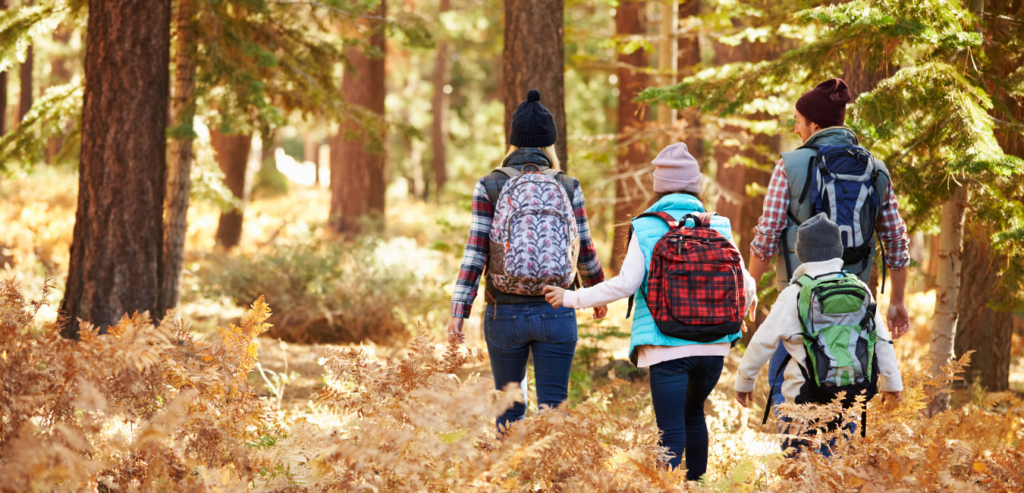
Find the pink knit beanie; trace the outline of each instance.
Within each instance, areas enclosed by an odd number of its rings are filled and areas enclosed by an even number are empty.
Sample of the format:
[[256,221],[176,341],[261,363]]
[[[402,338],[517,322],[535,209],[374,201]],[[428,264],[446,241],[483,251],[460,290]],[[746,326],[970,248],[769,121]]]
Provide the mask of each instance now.
[[696,194],[700,193],[702,180],[702,175],[697,161],[688,151],[686,144],[680,142],[666,147],[652,162],[656,168],[654,172],[654,191],[658,193],[677,192],[688,192]]

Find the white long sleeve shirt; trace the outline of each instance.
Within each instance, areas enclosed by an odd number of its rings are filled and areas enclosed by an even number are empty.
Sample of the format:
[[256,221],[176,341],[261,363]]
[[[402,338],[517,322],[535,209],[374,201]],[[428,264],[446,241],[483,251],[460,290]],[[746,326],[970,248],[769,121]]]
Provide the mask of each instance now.
[[[636,236],[632,236],[623,263],[618,276],[591,287],[574,291],[566,291],[563,304],[578,309],[600,306],[629,296],[637,292],[646,276],[648,268],[647,263]],[[684,357],[699,356],[723,356],[727,355],[731,345],[726,342],[716,344],[697,344],[681,346],[656,346],[646,345],[638,347],[638,367],[647,367],[661,362]],[[744,288],[747,301],[744,311],[748,310],[756,295],[756,283],[741,262],[744,279]]]
[[[736,392],[752,392],[760,370],[769,360],[781,341],[792,358],[784,371],[784,383],[781,391],[787,402],[793,403],[805,380],[799,366],[807,359],[801,335],[801,325],[798,313],[798,298],[801,286],[792,284],[780,293],[768,316],[755,333],[741,361],[735,385]],[[878,390],[888,392],[902,391],[903,387],[896,356],[890,336],[881,313],[876,310],[875,323],[879,339],[875,347],[879,368]],[[794,271],[793,280],[805,275],[814,276],[841,271],[843,267],[842,258],[828,261],[804,263]]]

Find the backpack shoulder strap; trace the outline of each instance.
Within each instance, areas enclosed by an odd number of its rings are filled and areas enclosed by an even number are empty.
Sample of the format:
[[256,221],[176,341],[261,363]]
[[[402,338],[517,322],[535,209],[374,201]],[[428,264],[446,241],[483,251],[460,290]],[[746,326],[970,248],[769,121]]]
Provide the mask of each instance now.
[[521,173],[520,171],[514,168],[508,167],[500,167],[493,170],[495,172],[500,172],[504,174],[509,178],[513,178],[520,175]]
[[551,168],[544,170],[542,173],[545,175],[553,177],[558,176],[559,174],[563,174],[565,173],[561,170],[555,169],[549,169]]
[[776,387],[775,384],[779,374],[783,374],[785,369],[792,358],[792,356],[787,353],[787,355],[781,363],[779,368],[775,376],[769,375],[770,376],[772,384],[770,388],[763,418],[762,424],[766,424],[770,412],[773,406],[773,399],[772,397],[775,392]]
[[675,229],[679,227],[679,221],[678,221],[668,213],[661,211],[656,212],[646,212],[636,217],[636,219],[647,217],[657,218],[660,219],[667,224],[670,230]]
[[686,218],[693,218],[696,227],[710,228],[712,219],[717,215],[717,213],[711,212],[704,212],[700,213],[691,213],[684,216],[684,222]]

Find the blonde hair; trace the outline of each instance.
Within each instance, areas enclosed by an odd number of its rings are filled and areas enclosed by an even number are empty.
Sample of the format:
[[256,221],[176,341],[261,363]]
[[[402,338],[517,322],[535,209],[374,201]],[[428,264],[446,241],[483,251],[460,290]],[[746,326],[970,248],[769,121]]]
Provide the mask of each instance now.
[[[560,169],[560,163],[554,145],[543,147],[538,148],[546,154],[549,159],[551,163],[551,168],[556,170]],[[520,148],[511,144],[507,153],[506,158],[511,154]]]

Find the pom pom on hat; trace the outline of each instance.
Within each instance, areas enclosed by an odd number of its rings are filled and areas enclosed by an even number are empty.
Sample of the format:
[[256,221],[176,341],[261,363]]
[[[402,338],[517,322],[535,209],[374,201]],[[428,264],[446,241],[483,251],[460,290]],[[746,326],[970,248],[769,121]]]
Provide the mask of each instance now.
[[541,95],[537,89],[530,89],[527,95],[527,100],[522,102],[513,114],[510,131],[509,144],[519,147],[532,147],[539,148],[553,145],[557,139],[557,129],[552,114],[540,103]]

